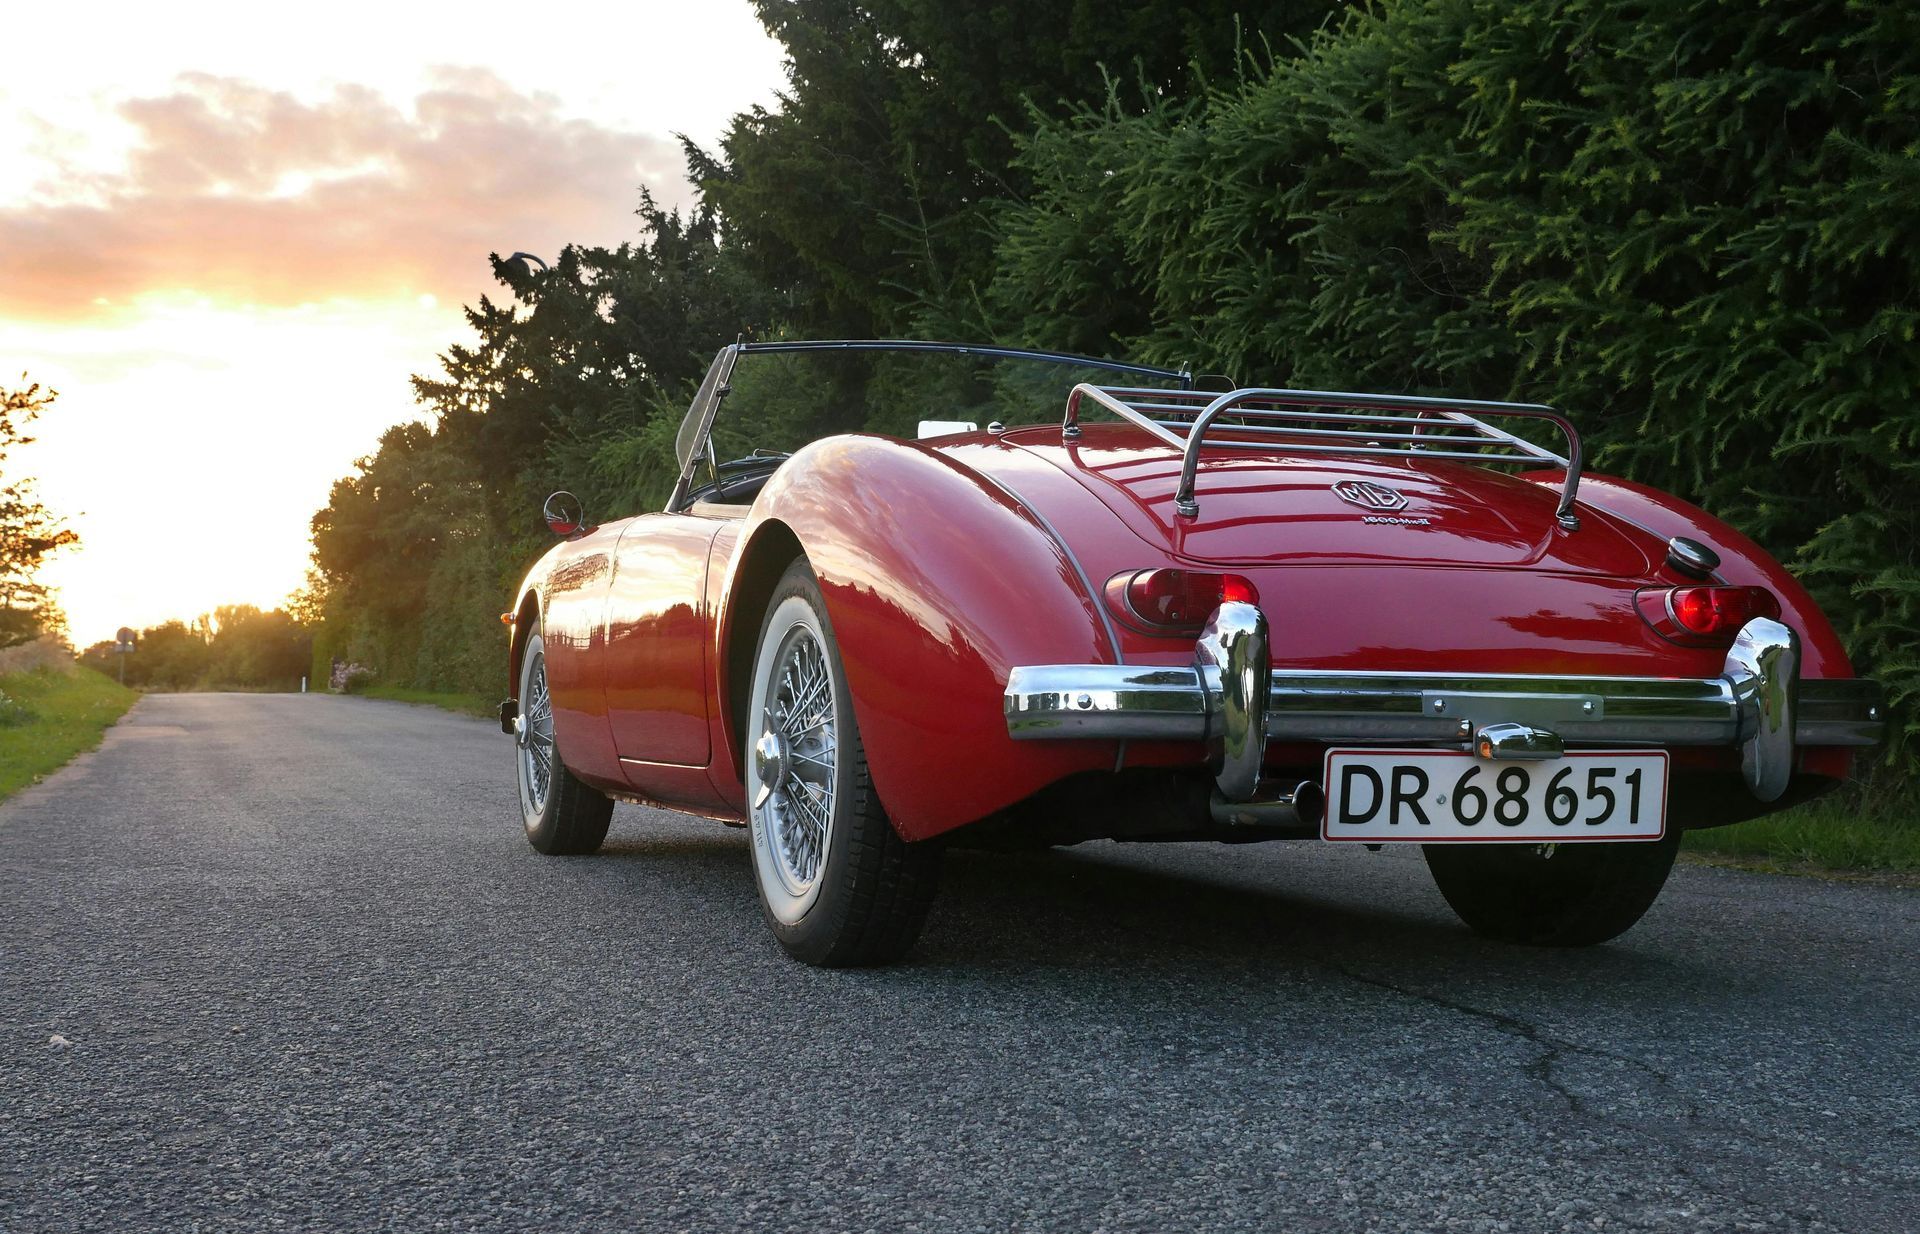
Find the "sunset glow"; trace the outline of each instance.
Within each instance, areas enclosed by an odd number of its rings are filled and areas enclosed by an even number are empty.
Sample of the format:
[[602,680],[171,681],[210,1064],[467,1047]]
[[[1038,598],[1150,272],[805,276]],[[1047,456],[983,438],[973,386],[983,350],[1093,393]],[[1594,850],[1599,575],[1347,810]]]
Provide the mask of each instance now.
[[[308,519],[384,427],[415,415],[407,379],[463,335],[460,307],[492,289],[488,251],[554,254],[564,243],[617,243],[634,235],[632,212],[643,184],[667,205],[688,200],[676,132],[711,143],[732,113],[774,97],[780,51],[741,4],[544,5],[531,25],[525,6],[334,5],[311,30],[266,29],[256,5],[195,5],[189,11],[129,8],[110,42],[90,37],[99,9],[59,5],[8,18],[18,46],[72,50],[19,58],[0,87],[0,381],[27,379],[61,392],[32,445],[12,461],[82,536],[82,547],[53,559],[44,576],[60,588],[76,644],[232,602],[278,605],[305,575]],[[625,28],[626,38],[578,37],[589,29]]]

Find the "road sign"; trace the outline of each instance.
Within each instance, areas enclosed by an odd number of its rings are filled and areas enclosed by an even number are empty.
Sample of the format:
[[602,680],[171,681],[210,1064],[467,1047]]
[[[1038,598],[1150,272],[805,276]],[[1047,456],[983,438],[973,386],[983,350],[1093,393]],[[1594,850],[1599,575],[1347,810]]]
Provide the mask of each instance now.
[[136,633],[131,627],[121,627],[116,633],[116,643],[113,651],[119,658],[118,664],[120,684],[124,685],[125,681],[126,664],[125,657],[135,651]]

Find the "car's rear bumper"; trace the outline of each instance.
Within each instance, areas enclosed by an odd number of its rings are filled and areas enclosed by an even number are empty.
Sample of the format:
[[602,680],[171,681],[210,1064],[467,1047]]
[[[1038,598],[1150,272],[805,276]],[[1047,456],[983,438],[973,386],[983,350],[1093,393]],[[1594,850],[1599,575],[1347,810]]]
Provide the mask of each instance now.
[[1331,671],[1270,668],[1264,616],[1252,604],[1223,604],[1199,642],[1193,666],[1041,665],[1013,668],[1003,699],[1008,733],[1018,740],[1139,738],[1208,741],[1221,792],[1230,802],[1251,800],[1267,740],[1337,744],[1412,743],[1490,750],[1481,737],[1495,726],[1519,726],[1547,740],[1545,750],[1566,745],[1739,747],[1747,786],[1764,802],[1784,792],[1796,746],[1872,746],[1882,739],[1884,712],[1879,684],[1861,679],[1799,680],[1797,635],[1778,622],[1758,618],[1742,630],[1721,676],[1705,679]]

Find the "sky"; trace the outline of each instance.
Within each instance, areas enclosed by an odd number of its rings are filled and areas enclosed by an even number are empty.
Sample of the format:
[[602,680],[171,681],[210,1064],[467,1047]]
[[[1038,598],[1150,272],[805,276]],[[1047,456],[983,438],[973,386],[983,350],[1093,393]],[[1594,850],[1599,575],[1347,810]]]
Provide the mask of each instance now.
[[630,240],[641,185],[669,206],[690,200],[676,133],[711,145],[736,111],[775,103],[783,56],[742,0],[496,3],[129,3],[114,3],[12,5],[7,14],[8,68],[0,80],[0,387],[35,381],[59,397],[34,428],[38,441],[6,461],[8,477],[37,476],[41,499],[82,536],[42,572],[58,589],[77,645],[235,602],[276,606],[305,580],[310,517],[387,426],[419,415],[407,380],[467,334],[460,307],[493,289],[486,254],[525,250],[551,259],[562,244]]

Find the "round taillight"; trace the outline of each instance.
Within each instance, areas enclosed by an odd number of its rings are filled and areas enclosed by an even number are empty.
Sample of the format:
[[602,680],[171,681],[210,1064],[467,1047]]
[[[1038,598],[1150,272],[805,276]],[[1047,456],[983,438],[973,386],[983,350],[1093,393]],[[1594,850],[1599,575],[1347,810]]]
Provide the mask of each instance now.
[[1258,592],[1250,580],[1238,575],[1165,568],[1139,571],[1116,577],[1115,585],[1125,580],[1116,597],[1113,583],[1108,592],[1111,606],[1134,626],[1158,633],[1197,633],[1219,605],[1227,601],[1258,604]]
[[1671,595],[1671,606],[1674,617],[1682,628],[1692,633],[1705,635],[1714,632],[1717,622],[1714,601],[1710,588],[1684,588],[1675,590]]
[[1700,637],[1730,640],[1747,622],[1757,617],[1777,618],[1781,610],[1777,600],[1767,588],[1748,586],[1705,586],[1676,588],[1669,593],[1667,607],[1680,632]]

